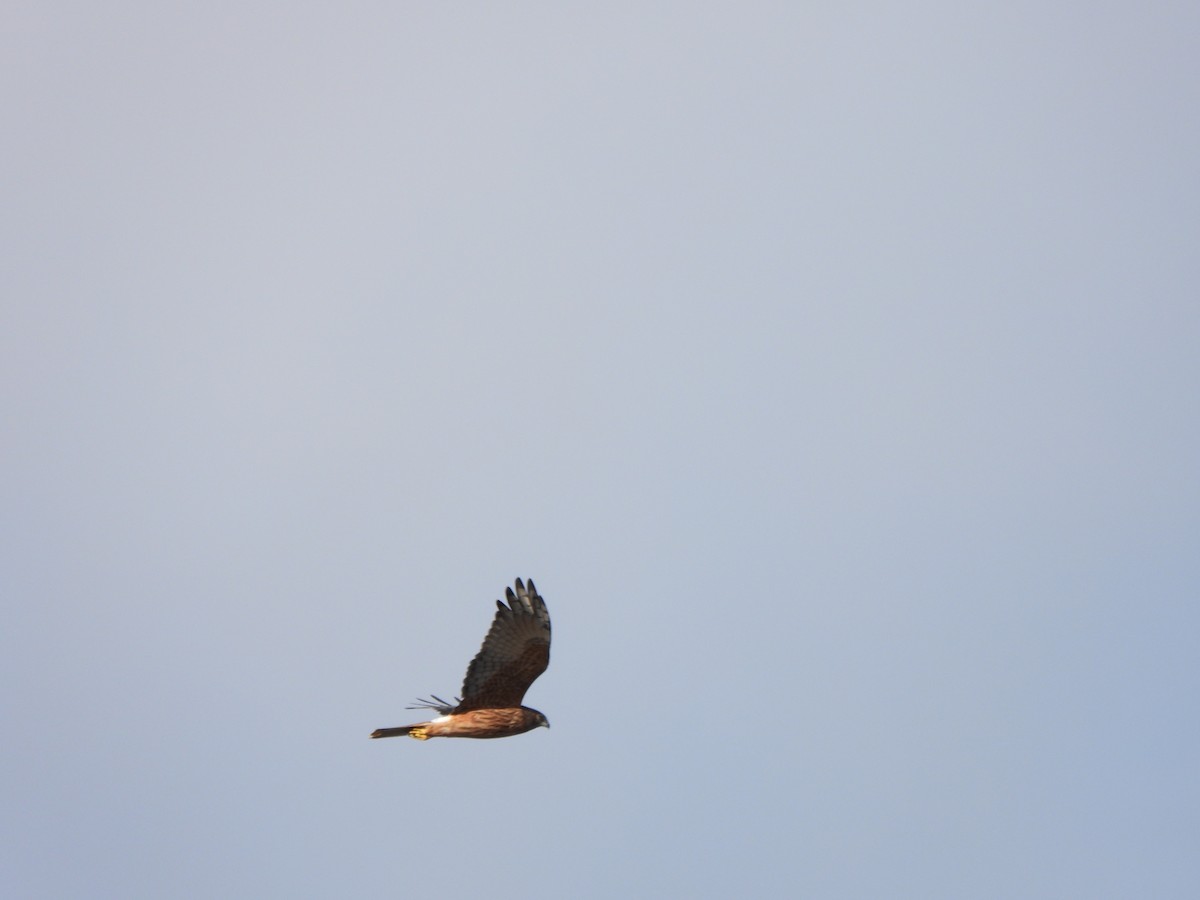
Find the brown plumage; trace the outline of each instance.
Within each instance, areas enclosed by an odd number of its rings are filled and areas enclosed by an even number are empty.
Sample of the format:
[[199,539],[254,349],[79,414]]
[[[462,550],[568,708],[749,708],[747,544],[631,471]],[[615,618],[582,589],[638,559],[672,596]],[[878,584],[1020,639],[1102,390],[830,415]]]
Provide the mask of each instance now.
[[532,580],[526,585],[518,578],[514,588],[505,589],[508,605],[500,601],[491,627],[478,653],[468,667],[459,702],[454,706],[436,696],[407,708],[436,710],[440,715],[431,721],[400,727],[377,729],[370,737],[377,738],[407,735],[420,740],[437,737],[497,738],[520,734],[540,726],[550,727],[546,717],[538,711],[521,705],[524,695],[534,680],[548,667],[551,631],[548,611]]

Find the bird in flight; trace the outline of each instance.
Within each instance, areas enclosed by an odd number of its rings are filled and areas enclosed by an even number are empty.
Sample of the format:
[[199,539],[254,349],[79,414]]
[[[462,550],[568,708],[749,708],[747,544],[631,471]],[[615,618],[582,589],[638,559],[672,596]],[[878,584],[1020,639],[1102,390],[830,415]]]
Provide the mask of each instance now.
[[507,605],[497,600],[497,612],[480,649],[468,667],[458,704],[451,704],[434,694],[431,700],[419,700],[407,709],[430,709],[440,714],[430,721],[407,726],[377,729],[369,737],[380,738],[406,735],[421,741],[434,737],[495,738],[517,735],[541,726],[549,727],[549,722],[541,712],[522,705],[522,699],[533,681],[548,668],[551,630],[548,611],[532,580],[526,585],[518,578],[514,588],[506,588]]

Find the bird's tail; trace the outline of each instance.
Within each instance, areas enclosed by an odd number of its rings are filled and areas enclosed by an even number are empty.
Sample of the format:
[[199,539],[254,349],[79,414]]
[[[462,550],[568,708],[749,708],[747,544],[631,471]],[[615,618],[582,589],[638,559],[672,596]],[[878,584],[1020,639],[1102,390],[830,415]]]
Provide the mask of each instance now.
[[428,739],[427,728],[425,724],[378,729],[369,736],[374,739],[379,738],[402,736],[407,735],[415,739],[424,740]]

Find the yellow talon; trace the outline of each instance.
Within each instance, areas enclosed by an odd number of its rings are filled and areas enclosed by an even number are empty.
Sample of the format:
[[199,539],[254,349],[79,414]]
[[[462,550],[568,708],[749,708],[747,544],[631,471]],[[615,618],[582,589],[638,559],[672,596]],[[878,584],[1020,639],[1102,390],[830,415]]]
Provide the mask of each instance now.
[[425,727],[418,727],[413,729],[409,732],[409,736],[415,739],[423,741],[428,739],[427,728]]

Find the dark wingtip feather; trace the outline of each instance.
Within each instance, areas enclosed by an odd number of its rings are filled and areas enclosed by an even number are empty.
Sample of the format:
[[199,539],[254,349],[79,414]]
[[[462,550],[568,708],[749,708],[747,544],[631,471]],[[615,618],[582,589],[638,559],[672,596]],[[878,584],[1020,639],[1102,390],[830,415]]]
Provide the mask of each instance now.
[[456,704],[452,704],[437,695],[430,694],[431,699],[417,698],[416,703],[405,708],[411,710],[426,709],[434,710],[442,714],[446,714],[452,711]]

